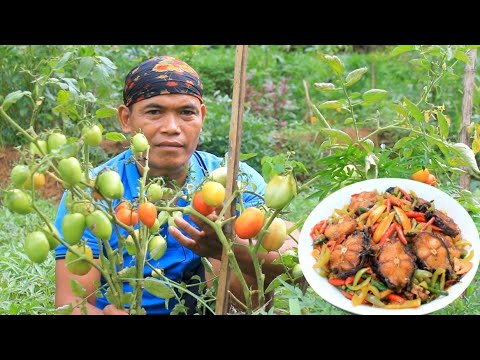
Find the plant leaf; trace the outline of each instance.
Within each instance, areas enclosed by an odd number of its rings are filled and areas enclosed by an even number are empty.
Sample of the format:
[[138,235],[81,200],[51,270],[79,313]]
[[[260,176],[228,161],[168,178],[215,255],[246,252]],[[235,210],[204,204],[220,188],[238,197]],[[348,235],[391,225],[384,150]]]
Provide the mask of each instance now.
[[335,91],[336,89],[334,84],[332,83],[314,83],[314,86],[316,90],[321,91]]
[[81,79],[87,77],[90,73],[93,67],[94,63],[94,59],[91,57],[85,57],[80,60],[80,63],[78,69],[78,78]]
[[399,55],[400,54],[410,51],[415,50],[415,45],[399,45],[392,50],[390,54],[390,57],[394,57]]
[[412,116],[420,123],[425,121],[425,120],[423,115],[416,105],[408,99],[409,98],[404,97],[404,101],[407,108]]
[[342,108],[342,104],[340,101],[336,100],[330,100],[332,101],[327,101],[319,105],[318,108],[323,109],[340,109]]
[[113,117],[117,115],[117,111],[115,108],[105,107],[107,108],[103,108],[96,110],[96,117],[100,119],[101,118]]
[[339,139],[348,144],[352,144],[353,141],[351,137],[346,133],[340,130],[329,128],[331,129],[325,128],[320,128],[319,131],[320,132],[330,137]]
[[57,70],[63,67],[67,62],[70,58],[72,54],[72,52],[66,52],[58,62],[53,66],[53,70]]
[[74,279],[70,279],[70,286],[72,290],[73,295],[81,297],[85,297],[86,293],[86,291],[84,287],[82,286],[80,282]]
[[163,282],[157,279],[149,277],[147,277],[144,282],[144,288],[153,295],[160,298],[167,299],[174,297],[175,295],[174,291]]
[[6,96],[3,102],[2,106],[5,111],[7,111],[10,106],[15,103],[24,96],[27,95],[31,95],[31,92],[18,90],[10,93]]
[[289,309],[290,315],[302,315],[301,310],[300,304],[298,298],[290,298],[289,301]]
[[283,273],[275,278],[275,279],[271,281],[269,285],[265,291],[265,293],[268,293],[272,291],[283,284],[282,283],[280,280],[281,279],[285,281],[289,278],[288,275],[289,274]]
[[345,86],[348,87],[356,83],[360,80],[361,80],[364,74],[368,71],[367,67],[364,67],[354,70],[348,74],[345,80]]
[[125,135],[121,134],[122,133],[112,132],[108,132],[107,134],[106,132],[105,138],[108,140],[116,142],[121,141],[125,141],[126,139]]
[[438,111],[437,114],[437,118],[440,130],[441,135],[445,138],[447,138],[449,133],[450,122],[449,118],[445,117],[442,112]]
[[343,63],[337,56],[325,55],[323,59],[334,71],[337,75],[339,75],[343,73],[345,69]]
[[388,93],[386,90],[380,89],[373,89],[366,91],[363,95],[363,101],[360,105],[369,105],[378,102],[384,98]]
[[476,176],[480,175],[480,171],[476,161],[475,156],[471,148],[469,148],[466,144],[460,143],[456,143],[454,144],[448,144],[447,146],[451,154],[451,155],[446,157],[449,163],[455,166],[465,166],[469,168]]

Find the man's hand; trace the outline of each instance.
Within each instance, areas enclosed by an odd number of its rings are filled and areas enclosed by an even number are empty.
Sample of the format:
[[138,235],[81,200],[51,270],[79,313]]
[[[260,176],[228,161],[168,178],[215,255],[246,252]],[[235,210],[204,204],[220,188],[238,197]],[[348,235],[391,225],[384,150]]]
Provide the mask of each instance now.
[[[180,217],[174,218],[179,230],[171,225],[168,229],[174,238],[182,245],[193,251],[200,256],[213,258],[217,259],[221,259],[222,251],[222,246],[213,228],[195,216],[191,215],[190,218],[195,224],[199,226],[199,230],[192,226],[187,221]],[[214,222],[218,217],[215,211],[212,213],[206,217]],[[181,228],[187,236],[184,235],[179,229]]]
[[115,305],[109,304],[103,310],[104,315],[128,315],[128,312],[124,311],[125,310],[120,310],[115,307]]

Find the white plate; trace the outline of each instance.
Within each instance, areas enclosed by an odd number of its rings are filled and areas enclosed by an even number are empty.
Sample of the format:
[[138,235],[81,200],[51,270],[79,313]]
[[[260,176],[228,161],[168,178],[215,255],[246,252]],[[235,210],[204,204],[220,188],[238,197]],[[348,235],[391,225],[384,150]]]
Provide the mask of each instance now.
[[[363,181],[345,187],[328,196],[315,207],[306,220],[302,229],[298,245],[299,261],[306,279],[315,292],[325,300],[339,308],[351,313],[366,315],[400,315],[427,314],[443,308],[452,302],[464,292],[474,277],[478,267],[480,255],[480,243],[478,231],[473,221],[467,212],[456,200],[437,188],[413,180],[392,178],[382,178]],[[428,201],[434,200],[435,208],[439,210],[445,210],[450,217],[454,220],[461,230],[462,237],[471,243],[474,250],[473,267],[459,282],[448,289],[448,295],[439,297],[431,302],[412,309],[385,309],[364,305],[353,306],[351,301],[345,297],[312,267],[316,260],[310,255],[313,248],[310,233],[313,226],[321,220],[326,219],[332,215],[335,209],[341,208],[351,202],[351,195],[364,191],[378,190],[380,193],[393,186],[399,186],[408,191],[412,190],[420,197]]]

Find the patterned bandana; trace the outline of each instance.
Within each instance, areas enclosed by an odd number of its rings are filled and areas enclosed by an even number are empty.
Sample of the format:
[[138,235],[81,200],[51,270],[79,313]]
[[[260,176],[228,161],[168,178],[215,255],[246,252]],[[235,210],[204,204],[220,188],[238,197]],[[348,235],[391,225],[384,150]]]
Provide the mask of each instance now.
[[173,57],[169,56],[158,56],[145,61],[131,70],[126,77],[123,92],[123,100],[125,105],[129,106],[139,101],[159,95],[170,94],[183,94],[195,96],[203,103],[202,96],[203,90],[203,86],[198,75],[194,69],[184,62]]

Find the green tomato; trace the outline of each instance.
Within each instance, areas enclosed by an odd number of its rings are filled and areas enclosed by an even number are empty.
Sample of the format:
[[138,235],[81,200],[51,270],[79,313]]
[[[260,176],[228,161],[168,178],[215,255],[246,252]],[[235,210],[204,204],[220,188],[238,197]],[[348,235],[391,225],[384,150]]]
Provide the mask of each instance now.
[[156,218],[154,224],[149,228],[149,232],[152,234],[154,234],[158,232],[160,227],[160,223],[158,219],[159,218]]
[[72,248],[83,256],[80,257],[69,250],[67,251],[65,259],[66,265],[68,270],[73,274],[82,276],[88,273],[93,266],[85,259],[93,260],[93,254],[91,248],[87,245],[73,245]]
[[66,214],[62,221],[62,229],[64,240],[68,242],[71,245],[77,244],[81,239],[83,235],[85,227],[85,216],[79,213],[73,213],[71,214]]
[[47,140],[47,142],[48,152],[51,153],[53,149],[54,150],[58,149],[63,145],[67,143],[67,139],[65,135],[61,133],[53,133],[51,134],[50,134]]
[[89,145],[90,146],[95,147],[100,145],[102,140],[102,132],[98,125],[94,125],[90,127],[84,127],[82,130],[82,136],[84,139],[85,144]]
[[226,187],[227,173],[227,167],[220,167],[216,169],[210,174],[210,176],[212,180],[221,184],[225,187]]
[[144,134],[138,133],[132,138],[131,142],[133,147],[133,152],[136,153],[140,153],[147,150],[149,146],[148,141]]
[[87,216],[95,210],[94,205],[90,202],[86,200],[82,201],[79,201],[74,203],[72,207],[72,212],[75,213],[80,213],[85,216]]
[[68,183],[70,185],[75,185],[81,181],[82,177],[82,173],[81,166],[78,160],[73,157],[68,157],[70,158],[62,159],[58,164],[58,169],[60,173],[61,179]]
[[292,277],[295,279],[297,279],[303,276],[303,272],[301,267],[300,264],[297,264],[293,267],[292,272]]
[[20,165],[20,164],[15,166],[12,170],[10,175],[12,182],[16,188],[22,188],[24,184],[27,179],[30,178],[31,174],[28,166],[26,165]]
[[160,259],[164,254],[167,248],[167,243],[165,239],[160,235],[155,235],[157,236],[152,237],[149,242],[148,245],[148,251],[149,251],[152,258],[156,260]]
[[29,234],[28,234],[25,240],[24,247],[25,252],[29,259],[37,263],[41,263],[46,260],[47,257],[50,250],[50,246],[46,236],[43,232],[39,231],[35,231]]
[[285,176],[281,175],[275,175],[269,182],[265,190],[265,203],[269,208],[274,209],[281,209],[285,207],[297,194],[297,190],[296,181],[291,173]]
[[162,187],[158,184],[150,184],[147,190],[147,195],[148,199],[152,202],[157,202],[161,200],[163,196],[163,191]]
[[95,236],[101,239],[105,240],[109,240],[111,236],[112,232],[112,225],[109,219],[103,212],[99,210],[95,210],[90,214],[86,218],[86,225]]
[[107,170],[99,175],[96,182],[96,186],[99,191],[101,195],[109,199],[120,199],[123,195],[124,191],[124,187],[121,181],[120,177],[118,173],[112,170]]
[[[46,141],[44,140],[38,140],[38,142],[39,147],[33,142],[30,143],[30,150],[34,155],[43,156],[41,152],[42,151],[45,155],[46,154],[48,153],[48,146]],[[38,148],[40,147],[41,151]]]
[[20,214],[24,215],[33,212],[32,204],[32,200],[29,194],[26,193],[21,190],[17,189],[13,189],[5,192],[4,202],[7,208],[11,211]]

